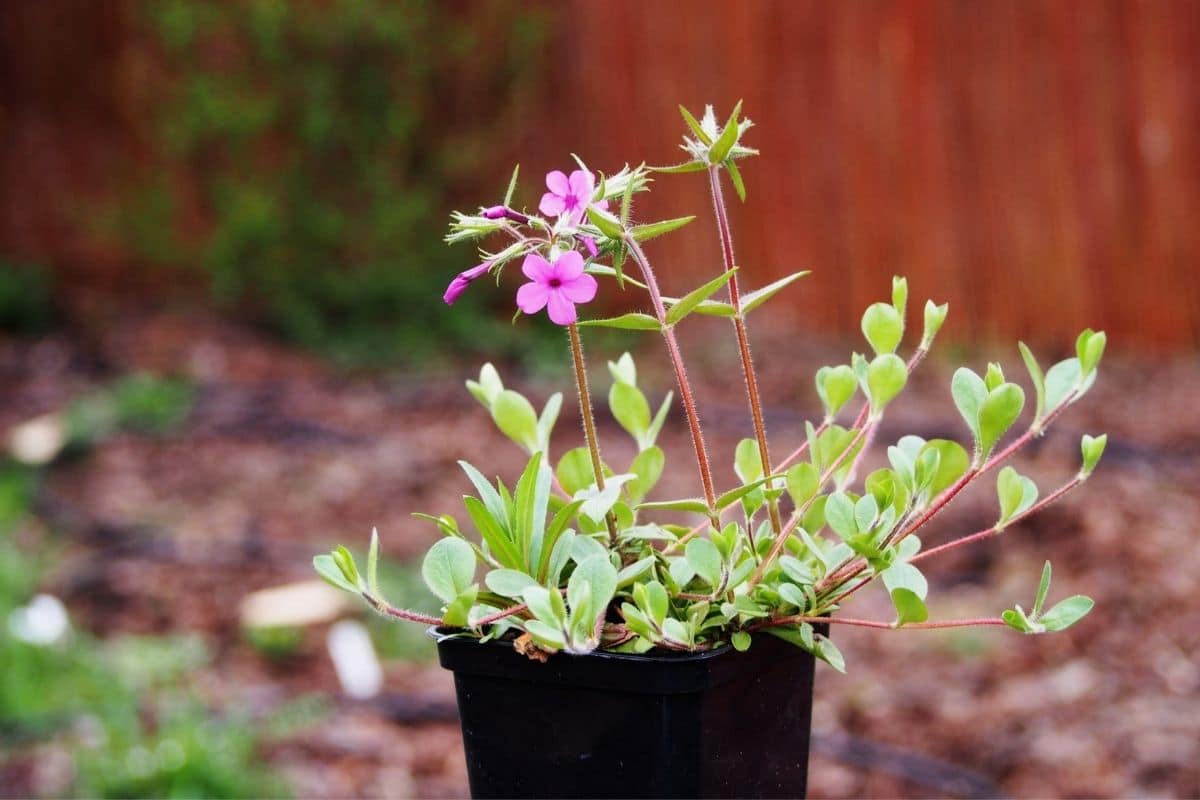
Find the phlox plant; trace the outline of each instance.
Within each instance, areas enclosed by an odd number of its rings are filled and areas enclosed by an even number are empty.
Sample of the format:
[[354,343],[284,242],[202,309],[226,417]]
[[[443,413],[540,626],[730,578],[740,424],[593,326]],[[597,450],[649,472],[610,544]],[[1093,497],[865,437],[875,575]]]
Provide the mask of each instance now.
[[[815,371],[815,388],[825,413],[781,459],[770,449],[747,331],[749,313],[807,274],[799,271],[756,290],[742,291],[725,203],[723,177],[744,201],[745,186],[737,163],[758,153],[741,141],[752,126],[738,105],[722,126],[710,107],[699,121],[684,108],[686,161],[675,166],[623,168],[610,175],[593,173],[581,160],[571,173],[550,172],[536,213],[512,207],[516,170],[502,204],[453,215],[447,242],[479,241],[481,263],[453,278],[443,298],[450,305],[476,281],[517,264],[525,279],[516,292],[517,315],[542,313],[567,330],[585,444],[555,455],[550,443],[563,398],[555,393],[540,412],[489,364],[466,386],[508,438],[528,453],[528,464],[513,485],[460,462],[473,491],[463,498],[468,528],[451,515],[420,515],[444,534],[423,558],[423,580],[443,604],[439,618],[390,606],[375,577],[379,536],[372,534],[365,575],[344,546],[314,560],[318,573],[389,617],[432,625],[447,635],[509,640],[525,655],[544,660],[551,654],[696,652],[726,646],[745,651],[759,634],[783,638],[842,671],[844,657],[822,632],[829,623],[897,630],[1002,625],[1027,634],[1063,630],[1091,611],[1092,600],[1078,595],[1047,607],[1051,570],[1048,561],[1031,607],[1015,606],[992,618],[930,620],[923,561],[998,535],[1066,494],[1090,477],[1105,447],[1106,436],[1083,436],[1081,468],[1048,494],[1005,463],[1017,450],[1039,436],[1092,386],[1106,342],[1104,333],[1085,330],[1076,341],[1077,355],[1043,370],[1027,346],[1018,345],[1033,389],[1033,418],[1026,429],[1005,440],[1027,404],[1026,391],[992,362],[982,375],[964,366],[955,372],[949,389],[971,437],[968,443],[906,435],[885,447],[888,466],[863,475],[859,468],[887,410],[929,351],[947,315],[947,304],[925,303],[921,336],[907,357],[897,354],[907,334],[908,282],[894,277],[889,301],[867,307],[860,323],[869,351]],[[663,338],[693,446],[698,494],[681,499],[651,496],[667,464],[657,440],[673,403],[673,392],[653,412],[628,353],[611,362],[610,412],[638,446],[632,462],[618,470],[603,460],[584,363],[582,331],[592,326],[654,332]],[[754,432],[732,455],[737,484],[718,487],[675,329],[693,313],[727,318],[736,339]],[[643,244],[694,221],[691,216],[640,225],[631,219],[631,199],[648,188],[654,174],[704,173],[722,248],[722,273],[680,297],[664,296]],[[994,475],[998,518],[983,529],[924,549],[918,535],[963,489]],[[841,613],[852,594],[880,582],[896,608],[894,620],[857,619]],[[602,290],[634,293],[648,301],[648,311],[581,320],[582,308]]]

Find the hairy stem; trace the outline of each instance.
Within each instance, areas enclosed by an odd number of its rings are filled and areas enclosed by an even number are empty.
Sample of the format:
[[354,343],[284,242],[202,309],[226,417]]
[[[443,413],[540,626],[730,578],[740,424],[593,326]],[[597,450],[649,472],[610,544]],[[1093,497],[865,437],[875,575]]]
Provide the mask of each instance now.
[[439,626],[444,624],[443,619],[392,606],[385,601],[366,592],[362,592],[361,595],[365,602],[374,610],[382,615],[406,621]]
[[[581,340],[576,323],[571,323],[568,328],[577,389],[587,445],[590,453],[597,489],[603,491],[605,487],[602,462],[596,430]],[[611,510],[604,515],[611,543],[615,546],[617,539],[617,526],[615,517]]]
[[[762,474],[766,476],[773,474],[759,390],[751,352],[745,319],[742,312],[740,291],[737,273],[733,272],[728,283],[730,302],[734,312],[733,320],[753,424],[760,455]],[[735,262],[732,235],[720,180],[719,166],[713,165],[708,168],[710,191],[719,234],[725,271],[729,272],[735,268]],[[773,533],[778,536],[782,528],[777,498],[770,498],[768,502],[768,512]]]
[[755,627],[769,627],[802,623],[821,624],[829,623],[890,630],[934,629],[979,626],[1002,626],[1006,624],[1000,617],[990,617],[913,623],[897,626],[892,623],[881,621],[839,617],[798,615],[787,617],[772,618]]
[[643,275],[653,308],[666,344],[669,358],[673,368],[690,430],[706,503],[716,525],[716,495],[711,467],[694,398],[674,329],[667,322],[667,311],[654,273],[644,252],[634,237],[626,234],[624,240],[632,258],[638,265]]

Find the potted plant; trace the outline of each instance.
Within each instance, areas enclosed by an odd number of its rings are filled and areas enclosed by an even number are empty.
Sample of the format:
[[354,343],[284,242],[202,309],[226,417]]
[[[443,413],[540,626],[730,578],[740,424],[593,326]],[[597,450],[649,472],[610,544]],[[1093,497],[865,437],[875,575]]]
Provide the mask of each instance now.
[[[472,492],[465,497],[466,527],[451,515],[423,516],[444,534],[423,558],[422,577],[443,604],[440,618],[395,608],[386,601],[375,578],[379,536],[372,534],[364,575],[344,546],[314,559],[318,573],[386,616],[432,626],[443,665],[455,673],[472,793],[479,796],[800,796],[805,789],[814,662],[819,659],[842,672],[844,659],[827,633],[832,624],[914,629],[996,624],[1032,634],[1064,629],[1088,613],[1093,602],[1077,595],[1047,608],[1049,563],[1030,610],[1015,606],[992,618],[929,620],[922,561],[997,535],[1087,480],[1103,452],[1106,437],[1083,436],[1079,473],[1047,494],[1004,462],[1040,434],[1093,385],[1106,336],[1087,330],[1076,340],[1077,355],[1043,371],[1027,346],[1019,347],[1033,387],[1032,420],[1022,432],[1005,440],[1026,406],[1026,392],[993,362],[982,374],[960,367],[949,387],[973,442],[905,436],[885,447],[888,466],[863,475],[860,466],[887,409],[928,352],[947,314],[947,305],[925,304],[922,336],[906,359],[897,354],[906,333],[907,282],[895,277],[889,301],[867,307],[861,327],[871,352],[816,370],[815,388],[826,413],[782,459],[769,446],[747,330],[748,315],[805,272],[745,293],[740,285],[721,177],[745,198],[737,161],[758,154],[741,141],[751,126],[738,105],[722,126],[709,107],[700,121],[680,108],[691,133],[683,140],[687,161],[667,168],[631,168],[596,177],[581,161],[572,173],[550,172],[536,213],[514,209],[515,171],[503,204],[453,216],[448,242],[499,240],[477,266],[456,276],[443,297],[449,305],[473,282],[515,264],[525,276],[515,301],[523,314],[546,313],[566,330],[583,425],[583,446],[555,453],[550,442],[563,397],[554,394],[539,413],[488,364],[466,387],[530,459],[515,483],[496,480],[462,461]],[[662,336],[691,438],[699,490],[694,498],[650,499],[667,463],[656,442],[673,402],[670,393],[653,414],[629,354],[609,363],[608,408],[638,447],[632,463],[614,468],[601,457],[581,336],[589,326],[641,330]],[[664,296],[643,244],[692,222],[692,216],[639,225],[630,219],[631,200],[655,174],[705,173],[721,243],[724,271],[680,298]],[[731,320],[755,436],[739,443],[733,456],[737,485],[718,486],[675,329],[694,313]],[[999,511],[993,526],[925,549],[918,535],[961,491],[987,477],[995,480]],[[649,312],[580,320],[578,307],[594,299],[602,284],[647,300]],[[881,583],[896,608],[894,620],[862,620],[842,613],[848,599],[871,583]]]

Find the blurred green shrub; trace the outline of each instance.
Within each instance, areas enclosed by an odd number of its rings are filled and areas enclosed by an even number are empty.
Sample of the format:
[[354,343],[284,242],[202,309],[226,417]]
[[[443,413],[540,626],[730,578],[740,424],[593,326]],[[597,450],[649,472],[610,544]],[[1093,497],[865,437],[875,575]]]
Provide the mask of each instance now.
[[0,258],[0,331],[19,333],[37,332],[46,329],[53,320],[51,292],[53,280],[50,272],[40,265],[16,263]]
[[[422,356],[451,347],[512,339],[507,322],[488,315],[446,312],[439,299],[446,283],[473,258],[464,248],[452,251],[440,242],[445,220],[469,175],[495,171],[498,194],[508,171],[502,133],[521,116],[513,94],[536,65],[544,26],[541,9],[503,0],[481,0],[467,4],[412,0],[241,0],[225,3],[167,0],[137,6],[154,54],[152,158],[120,211],[120,234],[147,265],[203,267],[217,299],[254,312],[260,321],[298,342],[354,364]],[[463,301],[478,308],[487,293]]]

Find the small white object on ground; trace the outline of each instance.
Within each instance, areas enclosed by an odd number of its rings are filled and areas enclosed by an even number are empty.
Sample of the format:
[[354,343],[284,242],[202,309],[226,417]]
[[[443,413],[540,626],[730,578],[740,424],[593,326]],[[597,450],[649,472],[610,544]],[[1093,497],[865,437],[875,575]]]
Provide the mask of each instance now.
[[240,614],[242,625],[249,628],[294,627],[325,623],[335,619],[347,610],[347,595],[317,578],[257,591],[249,594],[241,601]]
[[8,449],[10,454],[16,461],[31,466],[40,466],[51,462],[62,451],[67,439],[66,426],[60,413],[50,413],[32,419],[18,425],[11,429],[8,439]]
[[344,693],[353,699],[367,699],[379,693],[383,685],[383,672],[366,628],[357,621],[347,620],[336,624],[330,629],[327,639],[327,646]]
[[27,605],[16,609],[11,612],[8,619],[8,630],[13,637],[29,644],[45,646],[54,644],[62,639],[69,631],[70,625],[66,608],[58,598],[47,594],[38,594]]

